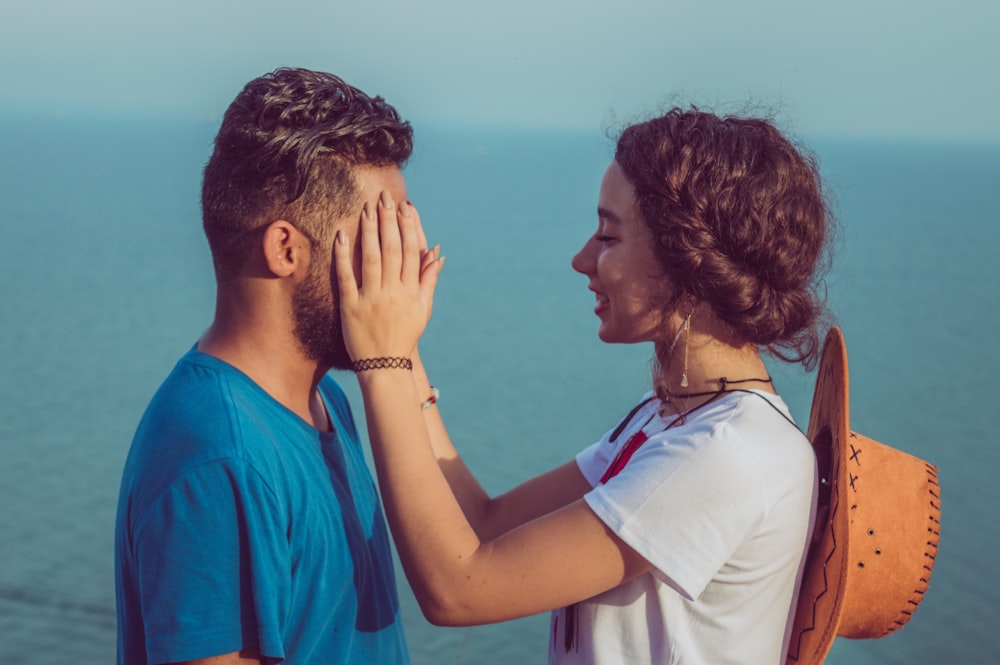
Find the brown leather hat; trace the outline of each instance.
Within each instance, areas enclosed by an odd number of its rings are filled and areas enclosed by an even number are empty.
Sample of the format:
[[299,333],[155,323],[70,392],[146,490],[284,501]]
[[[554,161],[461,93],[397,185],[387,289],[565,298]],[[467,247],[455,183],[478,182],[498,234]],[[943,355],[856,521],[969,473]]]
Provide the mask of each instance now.
[[898,629],[910,619],[928,588],[939,540],[940,497],[936,466],[850,430],[847,354],[841,330],[833,327],[826,338],[809,420],[808,435],[817,455],[820,482],[817,515],[790,638],[787,663],[799,665],[822,663],[837,636],[856,638],[880,638]]

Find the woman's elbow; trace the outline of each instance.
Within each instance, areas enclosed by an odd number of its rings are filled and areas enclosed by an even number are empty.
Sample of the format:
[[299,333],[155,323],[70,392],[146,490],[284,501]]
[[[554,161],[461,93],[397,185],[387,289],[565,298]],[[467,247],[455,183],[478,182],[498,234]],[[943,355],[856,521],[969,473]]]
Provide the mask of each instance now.
[[437,594],[425,592],[421,593],[414,591],[419,606],[426,620],[433,625],[443,627],[459,627],[486,623],[478,615],[477,609],[474,605],[455,594]]
[[421,607],[425,618],[430,624],[439,627],[460,627],[474,624],[474,622],[465,621],[460,617],[448,612],[435,608],[429,608]]

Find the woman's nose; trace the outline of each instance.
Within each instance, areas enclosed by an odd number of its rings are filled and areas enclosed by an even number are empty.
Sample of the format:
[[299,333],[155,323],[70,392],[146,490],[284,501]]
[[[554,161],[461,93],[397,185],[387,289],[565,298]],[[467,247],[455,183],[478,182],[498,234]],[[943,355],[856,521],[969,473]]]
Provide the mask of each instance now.
[[593,238],[589,238],[583,246],[572,258],[571,265],[574,270],[582,274],[588,275],[593,272],[594,258]]

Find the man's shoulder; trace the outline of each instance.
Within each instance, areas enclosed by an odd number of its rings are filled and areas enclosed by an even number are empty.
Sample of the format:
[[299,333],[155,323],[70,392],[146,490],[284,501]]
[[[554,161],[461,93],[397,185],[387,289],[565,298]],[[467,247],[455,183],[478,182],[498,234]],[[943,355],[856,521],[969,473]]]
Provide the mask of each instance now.
[[237,402],[254,397],[253,393],[235,370],[211,357],[192,349],[179,360],[153,396],[143,417],[143,422],[152,421],[157,429],[162,427],[175,428],[193,426],[196,431],[204,431],[220,420],[226,420]]
[[286,440],[292,440],[298,433],[294,419],[264,391],[238,370],[217,359],[193,349],[179,360],[151,400],[134,434],[123,472],[123,490],[145,498],[147,503],[178,481],[199,469],[225,469],[224,473],[242,474],[249,468],[266,484],[273,487],[275,462]]
[[254,439],[261,428],[245,423],[246,417],[266,419],[271,400],[263,391],[237,370],[214,358],[193,349],[180,359],[152,398],[137,428],[131,445],[130,460],[157,465],[189,466],[213,459],[244,456],[248,437]]

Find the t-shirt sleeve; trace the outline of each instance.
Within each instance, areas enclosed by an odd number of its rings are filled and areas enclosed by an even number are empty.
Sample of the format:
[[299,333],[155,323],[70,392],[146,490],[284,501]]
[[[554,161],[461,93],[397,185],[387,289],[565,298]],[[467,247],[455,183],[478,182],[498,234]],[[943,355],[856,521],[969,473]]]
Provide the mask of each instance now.
[[[635,434],[657,409],[659,403],[651,401],[655,393],[649,392],[644,395],[637,410],[633,412],[627,420],[620,423],[621,431],[617,431],[618,427],[605,433],[601,439],[577,454],[575,460],[581,472],[592,487],[596,487],[622,444]],[[611,437],[617,433],[613,441]]]
[[132,548],[135,559],[150,663],[165,663],[202,658],[257,646],[262,654],[279,661],[284,658],[281,636],[289,600],[289,552],[279,504],[272,490],[249,464],[239,459],[221,459],[198,465],[174,481],[152,505],[135,530]]
[[611,457],[608,453],[610,447],[604,439],[588,447],[576,455],[576,464],[581,472],[592,487],[596,487],[599,483],[601,477],[611,461]]
[[720,424],[710,430],[685,433],[674,430],[652,438],[640,448],[621,472],[603,485],[597,486],[584,497],[598,517],[623,540],[651,563],[660,577],[688,599],[696,599],[736,549],[747,533],[762,515],[763,501],[759,475],[739,437],[730,427]]

